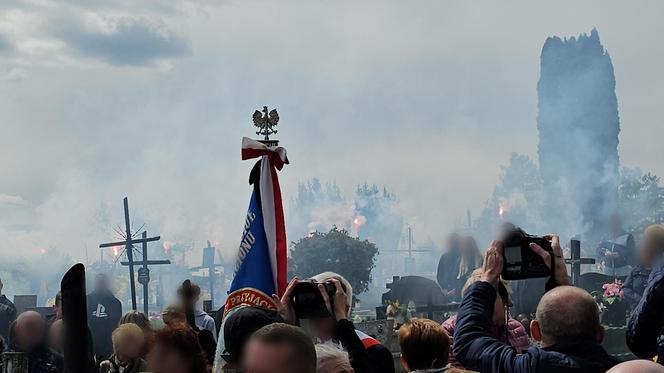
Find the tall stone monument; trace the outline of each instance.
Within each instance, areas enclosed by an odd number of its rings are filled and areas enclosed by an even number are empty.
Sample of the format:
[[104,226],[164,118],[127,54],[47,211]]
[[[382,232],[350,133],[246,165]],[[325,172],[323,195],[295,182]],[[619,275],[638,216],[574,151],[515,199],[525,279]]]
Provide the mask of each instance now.
[[601,234],[604,221],[616,212],[619,177],[618,136],[620,131],[613,65],[610,56],[601,43],[597,30],[593,29],[589,35],[583,34],[578,37],[567,38],[551,37],[546,40],[541,53],[541,73],[537,88],[538,96],[539,164],[549,207],[555,216],[549,216],[549,224],[571,233],[588,233],[592,236]]

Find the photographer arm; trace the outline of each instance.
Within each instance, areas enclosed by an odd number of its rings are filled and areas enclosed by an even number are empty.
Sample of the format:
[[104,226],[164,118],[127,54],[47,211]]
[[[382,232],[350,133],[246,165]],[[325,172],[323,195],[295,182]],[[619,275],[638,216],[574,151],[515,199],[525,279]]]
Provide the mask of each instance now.
[[369,353],[369,348],[375,348],[382,347],[383,351],[376,351],[377,354],[381,354],[386,353],[389,364],[393,367],[391,353],[382,346],[378,346],[366,347],[358,335],[353,324],[347,317],[349,308],[347,296],[338,280],[332,279],[336,289],[333,300],[331,301],[323,285],[319,285],[319,289],[322,295],[328,309],[335,319],[334,334],[335,339],[339,341],[349,354],[351,365],[356,373],[383,373],[394,372],[387,367],[382,367],[379,361],[374,361]]
[[536,371],[539,360],[536,355],[539,351],[535,349],[528,350],[522,355],[518,355],[515,349],[493,337],[491,333],[491,323],[494,305],[497,294],[496,288],[498,284],[502,270],[502,246],[499,241],[494,241],[485,256],[481,281],[474,284],[468,289],[463,299],[458,313],[454,335],[454,355],[466,368],[481,371],[497,371],[510,373]]
[[551,254],[540,246],[534,243],[530,243],[530,248],[542,258],[549,269],[551,269],[551,263],[553,263],[553,276],[550,277],[546,283],[545,288],[545,293],[558,286],[565,286],[570,284],[562,248],[561,248],[558,235],[548,235],[544,237],[550,241],[554,257],[552,262]]

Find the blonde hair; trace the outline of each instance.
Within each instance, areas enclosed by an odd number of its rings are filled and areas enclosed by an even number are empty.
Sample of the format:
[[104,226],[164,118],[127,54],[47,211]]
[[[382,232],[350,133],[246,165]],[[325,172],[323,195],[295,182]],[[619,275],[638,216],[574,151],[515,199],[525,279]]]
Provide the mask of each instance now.
[[658,251],[660,252],[664,251],[664,224],[652,224],[647,227],[644,232],[644,242],[648,242],[653,244]]
[[142,344],[144,341],[145,337],[142,329],[135,324],[131,323],[125,323],[127,324],[122,324],[117,327],[112,333],[112,342],[114,346],[118,343],[118,340],[122,337],[130,335],[136,340]]
[[[462,298],[470,286],[476,282],[480,280],[483,273],[483,268],[478,268],[472,272],[462,288],[461,293]],[[508,301],[510,290],[509,283],[501,278],[500,280],[498,294],[502,297],[504,301]]]
[[475,241],[471,236],[466,236],[461,239],[461,246],[460,259],[457,277],[458,280],[463,277],[480,266],[481,266],[483,258]]

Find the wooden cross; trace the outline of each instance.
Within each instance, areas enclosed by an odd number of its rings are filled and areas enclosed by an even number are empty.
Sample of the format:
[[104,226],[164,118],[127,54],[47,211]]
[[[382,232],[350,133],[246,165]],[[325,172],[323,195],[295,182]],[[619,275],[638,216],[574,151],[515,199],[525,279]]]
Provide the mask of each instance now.
[[581,258],[580,247],[580,241],[572,239],[570,245],[571,249],[570,251],[571,257],[565,259],[565,264],[570,264],[571,268],[571,281],[574,286],[578,286],[580,277],[581,267],[582,264],[595,264],[595,259],[589,258]]
[[[171,264],[170,260],[148,260],[147,249],[147,231],[142,232],[142,261],[134,261],[133,264],[142,265],[142,267],[138,269],[138,282],[143,285],[143,294],[144,312],[147,317],[148,313],[148,287],[150,279],[149,265],[154,265]],[[122,265],[130,265],[130,262],[121,262]]]
[[408,225],[407,249],[398,249],[389,251],[387,252],[402,253],[408,253],[408,256],[404,260],[404,268],[405,274],[411,274],[414,268],[415,263],[415,259],[412,254],[415,253],[422,253],[431,252],[431,250],[419,248],[413,248],[413,236],[412,229],[410,225]]
[[[152,237],[148,238],[146,233],[144,232],[143,237],[139,239],[133,239],[131,230],[127,197],[123,199],[124,205],[125,233],[125,240],[123,241],[113,242],[100,244],[99,248],[115,247],[124,245],[128,261],[126,262],[121,262],[122,265],[129,265],[129,275],[132,306],[132,310],[137,310],[136,297],[136,289],[134,277],[134,265],[146,262],[143,267],[147,269],[147,264],[168,264],[166,263],[150,263],[147,260],[147,242],[151,242],[160,240],[160,236]],[[139,243],[143,244],[143,252],[144,258],[143,262],[135,262],[133,256],[134,245]],[[147,290],[143,290],[145,295]]]
[[202,265],[200,266],[190,268],[190,271],[197,271],[203,269],[208,269],[208,276],[210,296],[212,307],[214,310],[214,290],[215,272],[217,267],[222,267],[224,264],[215,264],[215,252],[216,248],[211,245],[210,241],[207,241],[207,247],[204,247],[203,258]]

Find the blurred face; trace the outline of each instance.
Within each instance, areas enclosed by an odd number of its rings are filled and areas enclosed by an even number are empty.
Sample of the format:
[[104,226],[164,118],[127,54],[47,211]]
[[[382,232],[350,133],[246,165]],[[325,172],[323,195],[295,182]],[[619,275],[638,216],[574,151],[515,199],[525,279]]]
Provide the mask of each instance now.
[[114,349],[116,356],[120,362],[127,363],[141,356],[141,354],[143,347],[143,343],[142,339],[135,335],[131,333],[124,333],[116,336],[116,341],[114,345]]
[[16,336],[19,347],[28,352],[45,342],[45,327],[44,322],[38,314],[27,316],[18,321],[16,327]]
[[323,318],[309,319],[308,321],[310,330],[314,337],[322,341],[327,341],[331,339],[333,335],[335,322],[333,318],[329,317],[330,318]]
[[147,356],[147,360],[150,372],[157,373],[177,373],[190,372],[192,364],[187,358],[183,356],[177,351],[167,346],[157,343],[151,349]]
[[620,233],[622,230],[622,222],[620,218],[616,216],[614,216],[610,218],[608,225],[609,225],[609,229],[611,233],[616,234]]
[[49,343],[51,347],[57,351],[62,352],[63,342],[63,325],[61,319],[54,322],[49,329]]
[[289,347],[285,345],[269,344],[256,340],[251,340],[247,346],[243,360],[243,366],[246,373],[291,373],[297,371],[297,367],[294,367]]
[[645,241],[644,241],[640,251],[638,253],[638,262],[642,265],[648,267],[652,265],[655,261],[659,252],[659,249],[653,241],[649,239],[647,237]]
[[464,237],[461,241],[460,247],[461,253],[461,255],[468,259],[472,258],[475,253],[474,250],[475,245],[475,241],[470,237]]

